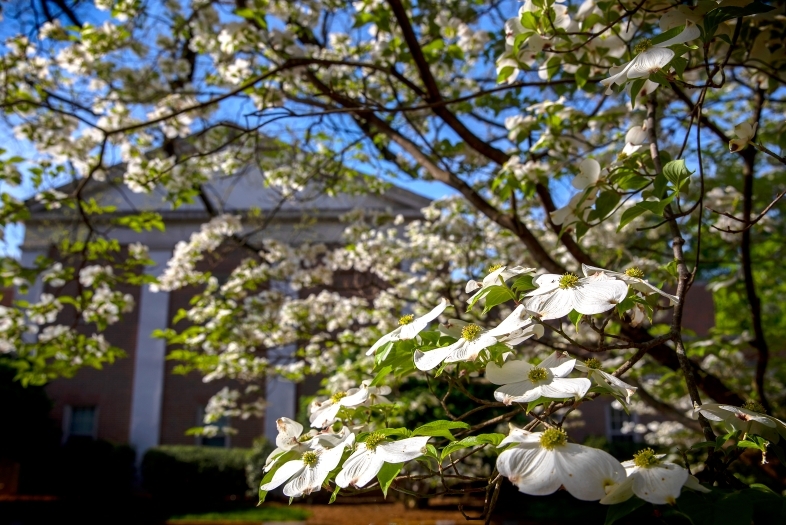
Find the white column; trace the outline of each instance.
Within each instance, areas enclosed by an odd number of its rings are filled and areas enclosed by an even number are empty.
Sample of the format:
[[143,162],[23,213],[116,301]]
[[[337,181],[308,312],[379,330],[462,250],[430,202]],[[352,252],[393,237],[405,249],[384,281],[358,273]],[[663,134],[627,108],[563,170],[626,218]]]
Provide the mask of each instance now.
[[[296,384],[281,377],[268,376],[266,380],[266,405],[264,429],[265,436],[269,442],[274,443],[278,432],[276,424],[276,420],[281,417],[295,418],[297,407],[297,393]],[[292,361],[296,345],[286,345],[286,346],[269,351],[268,358],[271,363],[282,363]],[[297,295],[286,282],[273,282],[271,288],[279,290],[291,296]]]
[[[295,418],[297,406],[297,395],[295,383],[278,376],[269,376],[266,380],[266,403],[264,431],[265,436],[269,442],[274,443],[278,432],[276,420],[281,417]],[[293,344],[271,350],[268,354],[269,361],[280,363],[291,360],[295,348]]]
[[[35,281],[29,286],[26,294],[19,293],[15,294],[15,299],[28,301],[30,304],[38,302],[43,291],[44,284],[39,275]],[[21,255],[21,265],[28,268],[34,267],[36,258],[42,255],[47,255],[47,250],[42,248],[23,251]],[[23,336],[23,340],[29,343],[37,341],[37,334],[25,333]]]
[[[135,350],[129,442],[136,450],[137,463],[140,462],[146,450],[159,444],[165,369],[165,350],[166,342],[162,339],[153,339],[150,334],[157,329],[166,329],[169,321],[169,292],[162,292],[153,293],[148,286],[142,286],[138,308],[138,317],[137,342]],[[150,250],[150,258],[156,263],[156,267],[148,267],[147,273],[155,275],[162,273],[171,255],[171,251],[158,251]]]

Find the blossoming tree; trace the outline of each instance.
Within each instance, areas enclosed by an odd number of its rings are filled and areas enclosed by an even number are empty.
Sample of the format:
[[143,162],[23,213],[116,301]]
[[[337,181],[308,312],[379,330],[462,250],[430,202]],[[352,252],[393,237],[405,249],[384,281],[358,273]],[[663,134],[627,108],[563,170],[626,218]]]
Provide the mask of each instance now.
[[[10,355],[23,381],[38,383],[119,357],[100,333],[134,305],[116,286],[148,284],[161,291],[201,285],[185,316],[192,326],[157,334],[176,344],[184,369],[200,369],[208,379],[233,378],[252,384],[268,375],[302,376],[330,372],[325,397],[311,403],[308,434],[299,422],[280,418],[278,447],[268,460],[259,496],[280,486],[292,498],[318,491],[410,490],[412,481],[438,480],[438,493],[483,493],[486,501],[479,519],[490,520],[505,479],[527,494],[546,496],[562,488],[577,498],[611,505],[617,517],[644,504],[673,505],[693,519],[736,504],[750,523],[755,511],[777,521],[784,470],[784,368],[783,246],[784,142],[785,8],[757,0],[733,0],[509,1],[298,0],[174,1],[170,2],[17,0],[4,5],[1,102],[8,127],[24,147],[1,158],[3,188],[0,224],[7,231],[28,217],[30,204],[13,188],[20,185],[47,209],[68,209],[78,227],[57,246],[57,255],[25,266],[9,255],[2,258],[3,284],[24,290],[39,278],[55,292],[1,307],[0,351]],[[453,195],[424,209],[424,218],[403,228],[396,217],[349,216],[345,248],[249,241],[272,219],[229,216],[207,205],[204,184],[254,163],[285,201],[301,198],[306,187],[330,194],[383,191],[387,180],[427,180],[447,186]],[[119,217],[82,194],[89,182],[108,178],[137,193],[160,193],[172,207],[200,199],[214,217],[179,247],[158,280],[139,271],[151,262],[143,244],[120,248],[105,226],[150,230],[164,226],[160,215],[144,211]],[[569,424],[582,405],[607,395],[629,410],[658,410],[667,421],[645,437],[651,445],[623,464],[602,450],[571,442]],[[716,331],[702,339],[683,330],[687,298],[698,281],[708,282],[717,306]],[[222,282],[198,268],[205,252],[244,249],[249,257]],[[258,407],[240,392],[222,391],[211,404],[205,423]],[[332,289],[332,274],[346,269],[371,276],[373,298]],[[276,362],[267,351],[291,343],[299,346],[296,362]],[[749,486],[733,473],[749,468],[768,482]],[[82,316],[73,327],[56,323],[66,306]],[[270,284],[285,282],[291,291],[320,286],[320,293],[295,295]],[[413,408],[425,424],[407,425]]]

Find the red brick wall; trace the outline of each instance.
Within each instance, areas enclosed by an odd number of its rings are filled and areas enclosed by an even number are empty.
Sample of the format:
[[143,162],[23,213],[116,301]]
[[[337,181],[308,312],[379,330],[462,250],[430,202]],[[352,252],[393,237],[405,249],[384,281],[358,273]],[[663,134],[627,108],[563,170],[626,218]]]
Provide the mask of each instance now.
[[[46,386],[46,391],[54,403],[52,417],[62,427],[63,414],[65,405],[78,406],[98,406],[98,438],[118,443],[127,443],[129,435],[131,404],[131,397],[134,369],[134,359],[137,337],[138,308],[132,312],[124,314],[122,320],[106,329],[104,336],[109,343],[124,350],[128,356],[100,370],[89,368],[82,369],[73,378],[54,380]],[[117,290],[133,295],[136,306],[139,302],[140,287],[120,286]],[[70,324],[74,317],[74,310],[66,307],[58,319],[58,323]],[[66,293],[73,292],[74,283],[70,283],[66,288]],[[85,329],[84,333],[92,333]]]

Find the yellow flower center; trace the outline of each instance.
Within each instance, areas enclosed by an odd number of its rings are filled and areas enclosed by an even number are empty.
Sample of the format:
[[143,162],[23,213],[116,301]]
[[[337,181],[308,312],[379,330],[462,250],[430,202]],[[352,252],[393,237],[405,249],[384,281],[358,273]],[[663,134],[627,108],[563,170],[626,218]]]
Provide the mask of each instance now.
[[297,438],[297,441],[302,443],[305,442],[309,441],[312,437],[312,436],[308,434],[304,434]]
[[533,382],[541,381],[547,379],[548,375],[545,368],[533,367],[528,373],[528,379]]
[[337,403],[342,399],[347,396],[347,392],[338,392],[334,394],[333,394],[330,399],[333,403]]
[[645,39],[637,44],[634,48],[634,53],[639,54],[644,52],[650,49],[653,45],[650,39]]
[[409,315],[402,316],[399,320],[399,325],[402,326],[407,325],[413,322],[414,318],[414,314],[407,314]]
[[585,364],[588,368],[593,369],[600,369],[601,367],[601,363],[598,359],[594,358],[590,358],[585,361]]
[[741,408],[755,412],[762,413],[766,412],[763,406],[759,402],[752,400],[748,400],[743,404]]
[[628,157],[628,154],[623,152],[620,152],[617,156],[617,161],[621,161],[620,162],[624,160]]
[[644,273],[640,268],[636,267],[631,267],[633,268],[629,268],[624,272],[624,274],[630,277],[642,279],[644,277]]
[[380,432],[375,432],[370,434],[365,441],[366,449],[374,451],[380,443],[381,444],[385,439],[385,435]]
[[461,337],[466,340],[470,342],[476,340],[480,336],[482,329],[477,325],[473,324],[469,324],[464,327],[461,332]]
[[564,289],[572,288],[578,286],[579,277],[572,273],[565,273],[559,280],[559,288]]
[[488,271],[489,274],[503,267],[503,265],[501,264],[495,264],[497,265],[493,265],[489,266]]
[[552,450],[556,447],[563,446],[567,443],[567,435],[563,430],[555,428],[549,428],[543,432],[540,438],[540,445],[548,450]]
[[318,460],[318,456],[314,451],[309,451],[303,454],[302,460],[304,464],[308,467],[313,467],[317,464]]
[[651,448],[647,448],[640,451],[634,454],[634,463],[637,467],[646,468],[650,468],[656,466],[660,464],[660,460],[656,456],[655,452]]

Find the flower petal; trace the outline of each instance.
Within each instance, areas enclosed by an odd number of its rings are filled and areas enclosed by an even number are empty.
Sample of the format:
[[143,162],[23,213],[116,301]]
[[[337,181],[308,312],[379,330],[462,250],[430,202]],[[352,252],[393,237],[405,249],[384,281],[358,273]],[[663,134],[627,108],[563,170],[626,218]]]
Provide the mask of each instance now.
[[695,39],[701,37],[701,32],[697,25],[687,19],[684,30],[678,35],[656,45],[659,47],[666,47],[677,44],[681,44]]
[[659,466],[648,468],[640,468],[634,473],[633,492],[641,499],[654,504],[672,504],[680,494],[682,487],[688,479],[688,471],[680,466],[670,463],[664,463]]
[[530,380],[526,380],[518,382],[504,385],[497,389],[494,394],[496,400],[508,404],[515,402],[531,402],[541,397],[541,386],[535,386]]
[[303,427],[300,423],[285,417],[277,419],[276,424],[278,430],[278,434],[276,437],[276,446],[287,450],[298,443],[298,439],[303,432]]
[[576,444],[569,443],[564,446],[555,449],[555,459],[558,475],[566,490],[577,499],[587,501],[596,501],[606,496],[606,487],[621,483],[626,479],[624,467],[611,455],[601,450]]
[[414,352],[414,361],[416,368],[422,371],[429,371],[436,367],[440,364],[453,352],[454,348],[464,343],[463,338],[449,346],[435,349],[425,353],[418,350]]
[[427,327],[427,325],[439,316],[450,305],[446,298],[442,298],[439,304],[430,311],[422,316],[413,320],[413,322],[407,325],[401,326],[400,339],[406,340],[414,338],[417,334]]
[[576,189],[582,190],[596,183],[600,177],[601,167],[599,163],[594,159],[585,159],[579,164],[580,174],[574,177],[572,184]]
[[294,476],[300,473],[305,467],[303,461],[299,460],[294,460],[285,463],[275,472],[271,480],[267,483],[260,486],[260,490],[267,491],[273,490]]
[[445,362],[474,361],[482,350],[497,343],[497,339],[484,333],[477,339],[467,343],[454,349],[452,353],[445,359]]
[[342,469],[336,477],[336,484],[344,489],[350,485],[357,487],[364,487],[378,473],[384,463],[375,453],[366,449],[364,444],[360,443],[358,448],[344,463]]
[[605,312],[611,309],[624,300],[627,295],[628,286],[624,281],[616,280],[595,280],[591,282],[586,282],[572,290],[574,299],[573,308],[578,312],[585,315],[592,315]]
[[498,458],[496,463],[498,471],[516,485],[521,492],[532,495],[548,495],[556,491],[562,483],[556,474],[555,454],[540,447],[518,447],[503,451]]
[[600,500],[600,503],[606,505],[613,505],[629,500],[634,494],[632,490],[634,478],[632,477],[627,477],[619,485],[613,486],[608,494]]
[[522,360],[512,360],[504,363],[502,368],[491,361],[486,368],[486,379],[494,384],[503,385],[517,382],[527,378],[527,375],[534,365]]
[[562,370],[563,365],[567,363],[571,363],[570,369],[566,372],[569,373],[575,364],[575,359],[570,358],[569,354],[565,352],[556,351],[551,354],[539,364],[539,367],[544,368],[550,368],[554,374],[554,369],[558,368]]
[[631,62],[631,66],[627,72],[627,79],[646,77],[652,73],[660,70],[664,67],[671,61],[675,54],[672,50],[666,48],[654,47],[637,55]]
[[401,463],[415,459],[421,456],[425,453],[426,446],[429,436],[418,436],[416,437],[408,438],[393,442],[388,442],[378,445],[376,452],[377,456],[387,463]]
[[322,408],[321,408],[311,414],[310,418],[311,426],[315,428],[323,428],[335,421],[337,413],[341,407],[340,403],[332,403]]
[[402,327],[398,327],[387,334],[384,335],[373,344],[366,353],[367,356],[372,355],[376,352],[376,350],[388,342],[392,341],[396,341],[400,339],[400,332]]
[[591,386],[591,380],[584,378],[554,378],[550,384],[545,384],[540,386],[540,390],[541,396],[550,398],[559,399],[574,397],[582,398],[585,395]]
[[571,312],[574,308],[574,295],[575,289],[562,289],[556,288],[550,295],[546,295],[531,297],[525,304],[526,308],[530,310],[538,313],[542,320],[547,320],[560,318],[565,316]]

